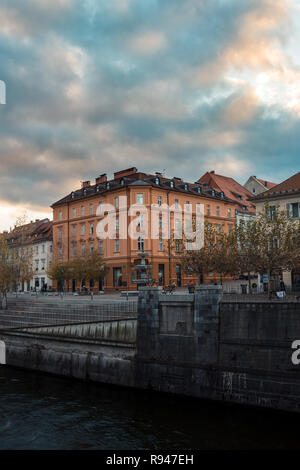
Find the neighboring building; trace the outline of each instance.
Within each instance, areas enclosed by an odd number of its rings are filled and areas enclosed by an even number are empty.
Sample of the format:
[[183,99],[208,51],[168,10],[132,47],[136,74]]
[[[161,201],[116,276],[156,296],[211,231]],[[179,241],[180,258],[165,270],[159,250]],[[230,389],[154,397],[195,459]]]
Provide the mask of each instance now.
[[223,192],[226,197],[235,204],[235,215],[242,214],[255,214],[255,206],[252,201],[248,200],[254,195],[232,178],[221,175],[216,174],[215,171],[211,171],[204,174],[198,181],[198,183],[201,183],[206,191],[212,191]]
[[[152,266],[151,273],[152,278],[162,284],[166,285],[173,281],[179,286],[187,285],[188,281],[197,282],[197,277],[185,274],[181,268],[179,257],[169,246],[168,240],[162,238],[154,239],[150,237],[144,240],[122,239],[109,239],[101,240],[96,237],[96,226],[100,219],[96,215],[96,211],[99,204],[109,203],[116,207],[120,218],[119,201],[120,196],[127,196],[126,227],[136,216],[129,216],[127,210],[134,204],[144,204],[149,211],[152,204],[159,206],[163,204],[170,206],[178,204],[182,207],[188,202],[191,208],[192,213],[196,214],[197,204],[203,204],[205,209],[205,217],[207,221],[229,231],[235,222],[235,211],[236,203],[228,199],[222,191],[213,191],[198,182],[188,183],[177,177],[167,178],[159,173],[153,175],[140,172],[135,168],[125,170],[114,173],[114,178],[108,181],[105,173],[96,179],[95,184],[91,185],[90,181],[83,182],[81,187],[53,204],[53,248],[55,260],[67,260],[73,257],[86,254],[90,251],[96,250],[103,254],[104,260],[109,269],[103,285],[101,280],[92,280],[91,286],[101,289],[104,287],[110,289],[123,287],[136,290],[136,284],[132,281],[136,279],[134,265],[141,263],[137,253],[143,248],[148,254],[147,261]],[[220,278],[211,273],[204,278],[204,282],[212,282]],[[171,214],[171,230],[177,222]],[[72,291],[81,287],[73,280]],[[151,220],[148,214],[148,226],[150,231]],[[85,280],[85,286],[89,286],[89,280]],[[119,234],[119,222],[116,233]]]
[[8,245],[10,249],[18,249],[22,248],[31,253],[34,273],[33,279],[27,282],[23,286],[19,285],[18,289],[22,291],[28,292],[35,289],[41,290],[46,287],[48,289],[52,289],[52,282],[48,277],[46,272],[48,267],[52,261],[52,248],[53,244],[52,239],[52,222],[47,219],[37,220],[13,229],[9,232],[4,232]]
[[[280,207],[278,209],[286,211],[289,217],[296,219],[300,219],[300,171],[298,173],[279,184],[264,192],[252,198],[252,201],[255,202],[257,214],[263,210],[266,203],[272,208]],[[284,282],[288,286],[295,286],[300,289],[300,269],[289,272],[283,273]]]
[[268,182],[270,181],[260,179],[255,176],[250,176],[250,177],[244,185],[244,186],[252,195],[258,195],[270,189],[271,189],[277,185],[276,183]]

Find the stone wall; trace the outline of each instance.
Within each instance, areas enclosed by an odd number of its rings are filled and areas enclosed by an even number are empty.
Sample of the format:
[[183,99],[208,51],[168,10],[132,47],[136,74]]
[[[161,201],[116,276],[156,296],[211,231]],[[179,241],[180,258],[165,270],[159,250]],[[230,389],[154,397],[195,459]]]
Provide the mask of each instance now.
[[293,352],[291,346],[294,340],[300,339],[300,302],[221,302],[222,292],[220,286],[199,286],[192,295],[162,295],[160,288],[140,288],[138,303],[138,320],[130,319],[114,320],[110,322],[30,328],[14,331],[0,331],[1,349],[1,359],[5,358],[6,364],[83,379],[212,399],[296,411],[300,411],[300,365],[294,365],[291,360]]

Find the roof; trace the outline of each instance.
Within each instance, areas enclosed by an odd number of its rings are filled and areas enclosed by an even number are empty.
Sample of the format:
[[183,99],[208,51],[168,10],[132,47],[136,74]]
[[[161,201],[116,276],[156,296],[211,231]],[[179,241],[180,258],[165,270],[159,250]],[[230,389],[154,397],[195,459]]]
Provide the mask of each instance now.
[[262,193],[258,195],[251,198],[254,201],[262,199],[275,198],[273,197],[283,196],[287,195],[300,193],[300,172],[297,173],[281,183]]
[[25,245],[52,240],[52,222],[48,218],[40,220],[32,221],[29,223],[21,226],[15,227],[9,232],[4,232],[5,237],[10,247],[11,245],[16,246]]
[[276,183],[275,183],[265,180],[260,179],[255,177],[259,182],[265,186],[268,190],[276,186],[278,184]]
[[210,188],[215,190],[224,192],[225,196],[229,199],[233,201],[240,206],[240,210],[248,212],[255,212],[255,208],[254,204],[250,200],[252,194],[244,187],[236,181],[233,178],[217,174],[213,171],[204,174],[198,181],[199,182],[206,185]]
[[72,192],[56,202],[52,204],[52,208],[75,201],[81,200],[87,197],[95,196],[120,189],[129,186],[146,185],[166,190],[201,196],[206,198],[221,199],[230,202],[222,190],[216,190],[215,194],[211,194],[211,191],[198,182],[193,183],[185,182],[178,177],[168,178],[160,174],[149,174],[141,172],[136,172],[125,176],[116,178],[111,180],[83,187]]

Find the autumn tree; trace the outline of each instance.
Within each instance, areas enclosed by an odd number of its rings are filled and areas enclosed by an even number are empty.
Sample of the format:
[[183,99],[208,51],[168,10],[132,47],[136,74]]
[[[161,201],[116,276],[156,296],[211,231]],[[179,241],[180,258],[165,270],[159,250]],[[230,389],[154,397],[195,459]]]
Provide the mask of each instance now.
[[289,217],[285,211],[280,211],[278,207],[274,208],[266,205],[263,212],[259,213],[256,219],[257,228],[260,233],[259,237],[256,262],[255,263],[256,271],[262,273],[267,273],[269,281],[269,297],[271,293],[271,288],[270,281],[273,276],[277,275],[283,271],[289,271],[296,267],[299,263],[300,255],[300,221]]
[[5,308],[6,310],[8,305],[7,302],[7,294],[11,287],[14,280],[14,273],[13,264],[11,260],[11,255],[4,235],[0,233],[0,282],[1,304],[1,309],[3,306],[3,302],[5,299]]
[[82,256],[74,257],[68,261],[58,261],[51,264],[47,271],[47,273],[50,279],[58,281],[62,279],[68,284],[69,280],[74,280],[78,281],[80,285],[80,290],[82,287],[83,281],[87,279],[98,279],[102,278],[106,275],[107,271],[102,255],[93,251],[87,256]]
[[70,265],[70,262],[66,261],[55,261],[49,266],[47,270],[47,274],[51,280],[54,280],[58,282],[62,280],[63,278],[63,285],[71,279],[72,279],[72,269]]
[[[173,234],[171,241],[173,256],[180,260],[183,270],[188,274],[196,274],[198,278],[199,284],[201,283],[204,275],[214,271],[221,273],[227,274],[228,270],[223,250],[223,246],[219,242],[222,236],[217,233],[216,227],[209,223],[204,223],[204,242],[201,249],[189,249],[189,242],[185,236],[177,240]],[[193,228],[195,232],[195,224],[193,220]]]

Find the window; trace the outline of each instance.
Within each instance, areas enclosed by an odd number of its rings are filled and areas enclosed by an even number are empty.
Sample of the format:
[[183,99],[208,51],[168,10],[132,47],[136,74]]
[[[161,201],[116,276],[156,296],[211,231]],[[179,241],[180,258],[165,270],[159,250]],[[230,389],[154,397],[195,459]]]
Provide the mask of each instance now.
[[158,206],[161,206],[162,204],[162,196],[158,196]]
[[180,231],[181,229],[181,220],[177,218],[176,220],[175,218],[175,231]]
[[217,224],[217,233],[220,234],[221,232],[221,225],[219,224]]
[[89,233],[92,234],[94,233],[94,224],[92,223],[90,223],[90,226]]
[[93,253],[94,251],[94,243],[90,243],[90,253]]
[[[62,238],[62,229],[59,229],[59,240],[63,239]],[[38,245],[36,248],[36,253],[38,253]]]
[[81,224],[81,235],[85,235],[85,224]]
[[229,225],[228,228],[229,234],[232,234],[233,230],[233,226],[231,225]]
[[77,217],[76,216],[76,208],[73,208],[73,218]]
[[97,212],[100,214],[102,211],[102,202],[99,202]]
[[119,230],[119,218],[116,218],[116,230]]
[[162,229],[162,224],[163,220],[162,219],[162,215],[160,215],[159,218],[159,229]]
[[175,199],[175,209],[178,209],[179,207],[179,203],[178,199]]
[[45,270],[45,259],[42,259],[41,261],[42,265],[41,269],[44,270]]
[[91,216],[93,213],[93,204],[90,204],[89,207],[89,212]]
[[159,238],[159,251],[163,251],[163,239],[161,238]]
[[228,208],[227,211],[227,216],[230,217],[231,217],[231,208]]
[[50,253],[52,253],[52,245],[50,245]]
[[76,256],[77,252],[76,246],[74,243],[73,248],[73,256]]
[[137,193],[137,204],[142,205],[143,203],[143,193],[139,193],[138,195]]
[[199,213],[200,213],[200,205],[201,207],[200,203],[196,203],[196,212]]
[[59,219],[61,222],[62,218],[62,211],[59,211]]
[[59,247],[59,258],[62,258],[63,254],[63,250],[62,247]]
[[191,209],[190,202],[188,201],[186,201],[186,208],[189,212]]
[[144,226],[144,216],[145,215],[141,214],[138,217],[138,222],[137,226],[141,228],[145,227]]
[[298,220],[299,216],[299,212],[300,214],[299,207],[300,203],[289,203],[291,204],[287,204],[287,213],[288,217],[297,218]]
[[138,239],[138,250],[140,251],[144,251],[144,239],[140,237]]
[[81,206],[81,216],[84,216],[84,206]]
[[219,216],[220,216],[220,208],[218,205],[216,208],[216,215]]
[[174,188],[174,182],[172,181],[170,181],[170,188]]
[[35,270],[38,271],[39,265],[39,260],[35,260]]
[[158,177],[156,177],[155,180],[155,184],[159,185],[160,181]]
[[177,239],[175,243],[176,249],[175,247],[177,253],[178,252],[180,251],[180,241],[178,240]]
[[73,225],[73,236],[76,236],[76,227],[77,226]]
[[269,206],[267,210],[268,215],[271,220],[274,220],[276,216],[276,206]]
[[188,185],[186,184],[184,184],[184,188],[187,192],[188,188]]
[[99,253],[102,254],[103,254],[103,241],[101,241],[103,240],[99,241]]
[[207,204],[207,215],[210,215],[210,206],[211,205]]
[[118,207],[119,198],[117,196],[115,199],[114,197],[115,207],[115,208],[119,208]]
[[81,246],[81,255],[84,255],[85,253],[85,246],[83,243]]
[[115,241],[115,251],[118,252],[119,252],[119,241],[117,238]]

